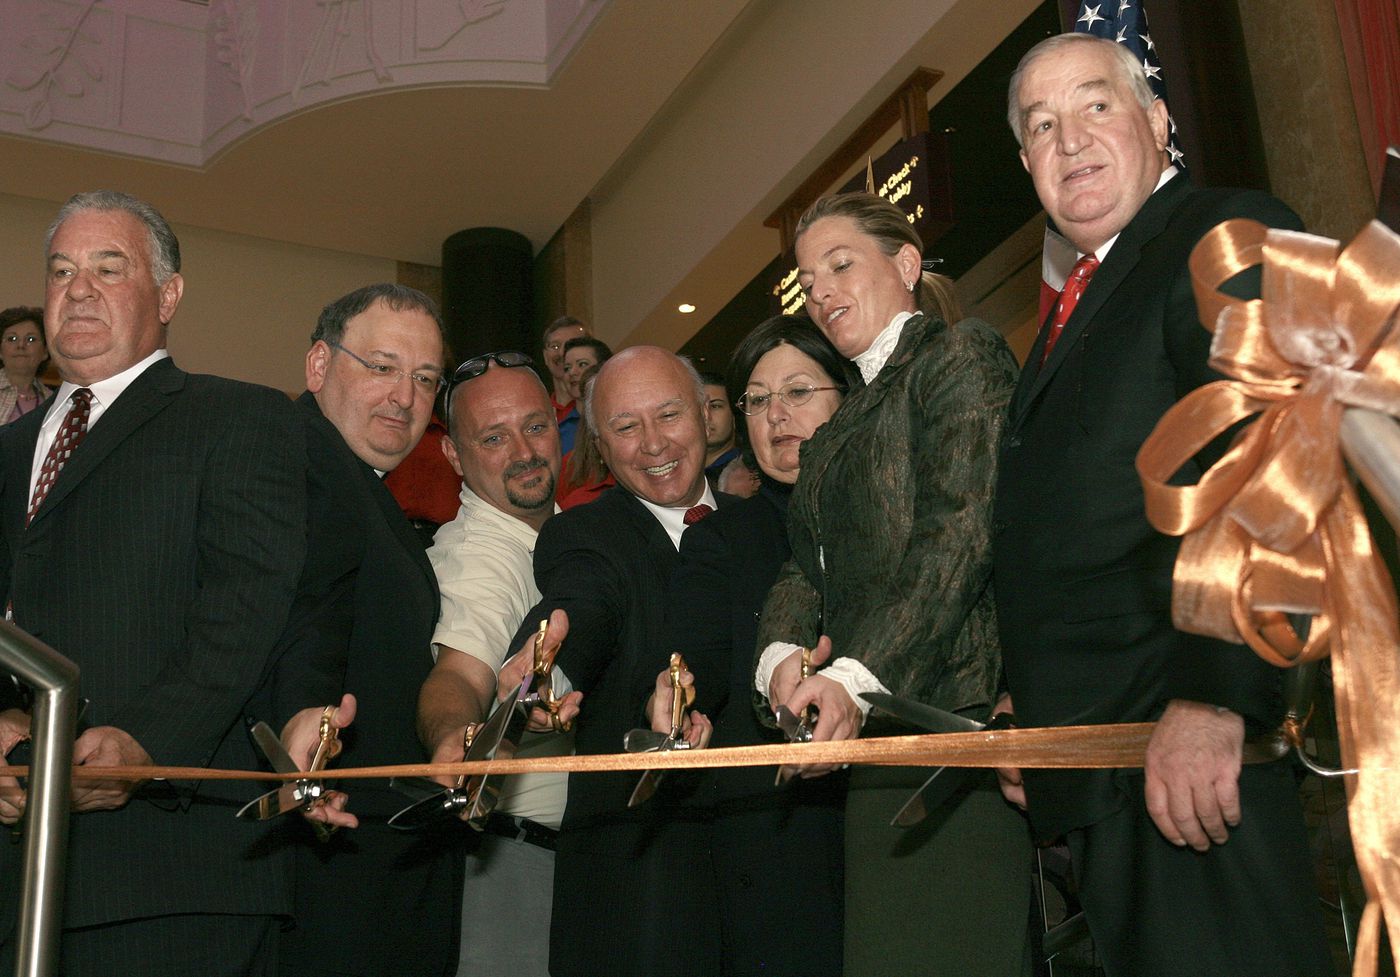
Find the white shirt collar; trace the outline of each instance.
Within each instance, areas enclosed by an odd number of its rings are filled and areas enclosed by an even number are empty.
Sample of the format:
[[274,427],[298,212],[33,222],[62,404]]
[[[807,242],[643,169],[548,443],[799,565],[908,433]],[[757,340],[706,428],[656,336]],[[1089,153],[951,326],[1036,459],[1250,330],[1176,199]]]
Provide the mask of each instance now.
[[[478,518],[493,522],[521,539],[532,549],[538,531],[523,519],[501,510],[474,492],[463,482],[460,493],[462,508],[468,511],[470,518]],[[557,514],[562,511],[556,503],[553,507],[553,513]]]
[[[94,426],[102,415],[129,386],[138,377],[157,361],[170,357],[167,349],[159,349],[122,372],[86,386],[93,396],[89,413],[88,430]],[[68,411],[68,399],[81,386],[65,380],[60,386],[54,398],[54,405],[45,418],[40,430],[56,430],[61,424]]]
[[901,336],[904,323],[913,316],[914,312],[904,311],[897,314],[890,323],[875,339],[866,351],[856,356],[854,360],[866,384],[871,384],[883,367],[896,347]]
[[[679,550],[682,535],[688,527],[684,524],[684,516],[691,506],[661,507],[637,495],[638,500],[652,513],[667,533],[675,547]],[[702,496],[694,505],[705,504],[717,510],[717,503],[707,479]]]

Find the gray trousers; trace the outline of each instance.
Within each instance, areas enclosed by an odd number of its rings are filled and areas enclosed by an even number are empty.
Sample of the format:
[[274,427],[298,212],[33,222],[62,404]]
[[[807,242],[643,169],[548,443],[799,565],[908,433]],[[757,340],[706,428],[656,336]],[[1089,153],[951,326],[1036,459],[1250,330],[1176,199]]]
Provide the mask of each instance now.
[[555,852],[521,841],[485,833],[477,850],[466,857],[459,964],[456,977],[548,977],[549,947]]

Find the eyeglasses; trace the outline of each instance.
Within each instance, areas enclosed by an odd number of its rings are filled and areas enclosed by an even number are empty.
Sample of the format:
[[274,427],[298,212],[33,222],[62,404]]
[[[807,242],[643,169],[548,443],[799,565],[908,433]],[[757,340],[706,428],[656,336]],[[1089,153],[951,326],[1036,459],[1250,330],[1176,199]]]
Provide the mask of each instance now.
[[33,334],[27,335],[12,334],[3,337],[5,343],[10,344],[15,344],[24,342],[27,346],[41,341],[41,337]]
[[329,342],[328,345],[338,351],[343,352],[368,370],[372,379],[388,384],[397,384],[402,378],[407,377],[411,380],[416,390],[429,396],[434,396],[446,383],[445,378],[440,375],[418,372],[411,372],[402,370],[389,364],[374,363],[365,359],[344,347],[339,342]]
[[533,366],[533,359],[525,353],[512,350],[504,350],[485,354],[463,361],[452,374],[451,384],[455,385],[480,376],[488,370],[491,363],[507,368]]
[[[776,394],[784,404],[791,408],[799,407],[809,402],[817,391],[844,390],[839,386],[812,386],[800,383],[791,383],[779,389]],[[758,394],[746,392],[736,402],[736,407],[746,415],[755,416],[765,413],[771,402],[774,392]]]

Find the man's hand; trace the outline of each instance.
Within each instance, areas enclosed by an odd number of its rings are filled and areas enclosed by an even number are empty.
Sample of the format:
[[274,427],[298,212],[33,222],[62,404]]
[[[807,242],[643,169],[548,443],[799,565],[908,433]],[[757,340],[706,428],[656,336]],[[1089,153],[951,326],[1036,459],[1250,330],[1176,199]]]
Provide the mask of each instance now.
[[[864,718],[860,709],[842,685],[819,674],[814,674],[798,684],[793,693],[784,703],[794,715],[801,715],[803,709],[813,705],[817,709],[816,725],[812,728],[814,742],[855,739],[859,737]],[[785,765],[783,772],[796,772],[806,779],[825,775],[839,768],[840,764],[808,764],[793,767]],[[830,652],[830,643],[823,637],[828,656]],[[814,652],[813,661],[817,660]]]
[[[294,715],[283,728],[281,740],[288,753],[300,769],[309,770],[320,742],[320,723],[325,707],[304,708]],[[358,818],[346,810],[349,794],[338,790],[328,790],[322,796],[321,802],[302,812],[306,820],[336,827],[354,828],[358,826]],[[331,725],[338,730],[348,728],[354,720],[357,704],[354,695],[346,693],[331,717]],[[330,759],[339,755],[342,746],[338,738],[331,749]]]
[[[464,743],[467,723],[446,731],[433,749],[431,756],[431,763],[457,763],[465,760]],[[456,775],[443,774],[432,779],[436,782],[446,787],[456,787],[459,779]],[[466,812],[462,815],[465,819]]]
[[[75,765],[103,767],[152,765],[152,758],[130,734],[116,727],[100,726],[87,729],[75,740],[73,760]],[[145,781],[75,781],[72,794],[72,809],[75,813],[102,810],[116,810],[124,806]]]
[[0,824],[15,824],[22,815],[26,802],[26,795],[15,777],[5,776],[3,772],[8,765],[4,757],[21,742],[29,738],[30,716],[19,709],[8,709],[0,712]]
[[[497,697],[500,702],[515,694],[533,667],[535,638],[533,634],[512,657],[506,661],[499,672],[497,684]],[[568,633],[568,616],[561,608],[551,612],[545,640],[547,648],[562,644]],[[567,694],[559,701],[557,717],[559,724],[567,726],[579,714],[583,693],[575,691]],[[527,729],[533,732],[547,732],[556,731],[548,710],[537,706],[531,710]]]
[[1241,815],[1238,787],[1244,734],[1244,721],[1238,714],[1206,704],[1184,700],[1171,700],[1156,726],[1146,749],[1146,808],[1160,832],[1172,844],[1207,852],[1211,843],[1222,844],[1228,839],[1228,828],[1238,825]]
[[[788,701],[794,694],[802,679],[801,670],[802,651],[798,649],[777,665],[770,677],[768,696],[769,702],[776,711],[777,705]],[[832,647],[829,638],[822,636],[812,650],[811,665],[815,668],[825,664],[831,655]]]
[[[670,734],[673,708],[673,690],[671,686],[669,669],[663,669],[657,676],[654,690],[647,703],[646,709],[652,730],[664,734]],[[707,748],[713,733],[713,725],[709,719],[697,711],[687,710],[683,712],[681,734],[694,750]],[[683,669],[680,676],[681,689],[693,689],[695,676],[687,669]]]
[[[1027,802],[1020,769],[1013,767],[998,767],[996,771],[999,786],[1004,797],[1007,801],[1023,811],[1027,809]],[[1014,713],[1011,695],[1003,694],[997,701],[993,709],[993,716],[1003,713]]]

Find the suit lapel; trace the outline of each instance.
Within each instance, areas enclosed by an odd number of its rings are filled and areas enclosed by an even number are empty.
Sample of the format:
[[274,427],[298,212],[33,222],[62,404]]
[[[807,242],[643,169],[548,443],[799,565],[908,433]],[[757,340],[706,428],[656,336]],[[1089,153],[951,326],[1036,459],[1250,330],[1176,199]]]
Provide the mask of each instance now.
[[154,416],[167,407],[176,393],[185,385],[186,374],[174,366],[173,361],[167,358],[155,362],[135,379],[106,410],[65,464],[34,517],[36,522],[62,503],[65,498],[118,447]]
[[659,521],[643,503],[624,488],[617,487],[609,490],[622,496],[624,513],[644,539],[647,551],[659,566],[669,572],[679,560],[679,554],[669,535]]
[[439,596],[436,577],[422,544],[395,498],[374,470],[357,458],[369,485],[369,490],[391,531],[431,588],[435,607]]
[[1030,408],[1071,353],[1087,328],[1117,289],[1136,267],[1145,244],[1161,232],[1190,188],[1189,181],[1179,173],[1146,201],[1139,212],[1122,232],[1102,264],[1095,273],[1071,315],[1045,364],[1037,372],[1032,365],[1038,362],[1047,337],[1043,325],[1022,372],[1015,399],[1016,412],[1012,420],[1013,428],[1023,420]]

